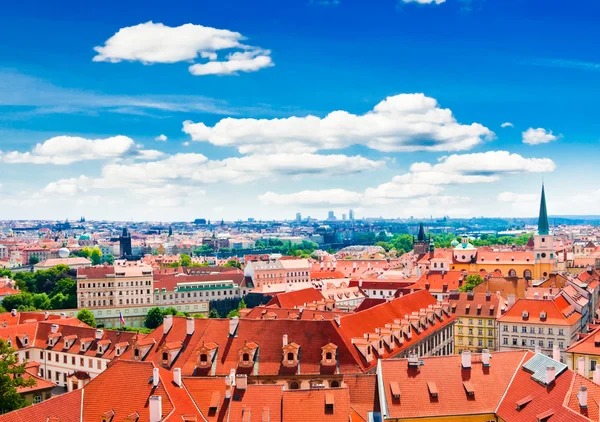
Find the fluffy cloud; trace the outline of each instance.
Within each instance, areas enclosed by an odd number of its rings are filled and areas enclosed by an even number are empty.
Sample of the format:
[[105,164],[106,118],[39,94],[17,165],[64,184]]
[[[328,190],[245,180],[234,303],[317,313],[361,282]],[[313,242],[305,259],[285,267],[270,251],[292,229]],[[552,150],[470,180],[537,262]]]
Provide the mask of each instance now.
[[[443,158],[435,165],[422,162],[414,163],[410,168],[411,172],[396,176],[389,182],[381,184],[375,187],[368,188],[363,192],[353,192],[342,190],[305,191],[297,193],[279,195],[270,191],[258,198],[262,201],[273,204],[300,204],[315,205],[319,203],[323,205],[338,205],[356,203],[360,203],[366,206],[377,204],[386,204],[408,199],[415,201],[420,198],[442,198],[441,194],[444,190],[443,185],[460,184],[487,183],[499,180],[503,175],[533,172],[552,172],[556,167],[552,160],[544,158],[525,158],[517,154],[512,154],[506,151],[491,151],[483,153],[453,155]],[[335,191],[340,191],[340,198],[331,198]],[[310,203],[302,202],[311,199]],[[450,197],[444,197],[448,202]]]
[[155,159],[162,153],[153,150],[149,151],[140,150],[131,138],[124,136],[118,136],[102,139],[91,139],[69,136],[57,136],[37,145],[29,152],[12,151],[8,152],[0,152],[0,162],[15,164],[21,163],[65,165],[80,161],[107,159],[129,156],[145,159]]
[[501,127],[504,128],[509,127],[513,128],[514,126],[514,124],[510,122],[505,122],[501,124]]
[[409,3],[428,4],[440,4],[445,2],[447,0],[401,0],[405,3]]
[[375,106],[372,110],[362,115],[355,115],[345,111],[335,111],[322,118],[310,115],[305,117],[293,117],[278,119],[243,119],[225,118],[211,128],[202,123],[184,122],[183,131],[191,136],[193,141],[203,141],[219,146],[236,146],[241,153],[265,152],[314,152],[324,149],[341,149],[357,144],[385,152],[410,151],[455,151],[469,149],[487,139],[493,139],[495,135],[492,131],[478,123],[464,125],[457,122],[450,109],[443,109],[439,107],[436,100],[421,94],[402,94],[389,97]]
[[360,156],[300,154],[255,155],[229,158],[222,160],[210,160],[202,154],[190,153],[181,153],[155,161],[132,163],[114,163],[103,166],[102,177],[96,178],[81,177],[60,180],[47,185],[44,191],[69,195],[75,195],[95,189],[129,188],[133,191],[146,190],[154,186],[176,181],[193,185],[215,183],[246,183],[271,177],[311,175],[330,176],[354,174],[384,167],[384,162],[370,160]]
[[156,140],[154,141],[165,142],[169,139],[168,138],[166,135],[162,134],[158,136],[154,139]]
[[[92,60],[115,63],[123,61],[139,61],[146,64],[159,63],[174,63],[184,61],[192,61],[199,58],[209,62],[195,64],[189,67],[189,71],[195,75],[228,75],[240,72],[250,72],[273,66],[269,51],[242,43],[245,38],[237,32],[191,24],[186,24],[176,27],[170,27],[160,23],[147,22],[134,26],[122,28],[114,35],[105,42],[104,46],[94,47],[97,54]],[[228,55],[225,61],[218,61],[218,51],[232,49],[242,50]]]
[[522,133],[523,137],[523,143],[531,145],[543,144],[551,142],[556,140],[562,135],[554,135],[552,131],[549,131],[543,128],[529,128],[528,130]]
[[497,195],[497,199],[502,202],[517,203],[530,202],[534,202],[539,199],[539,195],[533,194],[519,194],[511,192],[503,192]]

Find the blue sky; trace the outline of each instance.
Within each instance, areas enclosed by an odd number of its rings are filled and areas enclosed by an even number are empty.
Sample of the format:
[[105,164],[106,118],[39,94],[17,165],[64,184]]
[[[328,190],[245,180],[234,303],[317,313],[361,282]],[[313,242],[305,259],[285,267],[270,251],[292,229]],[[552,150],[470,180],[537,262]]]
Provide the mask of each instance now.
[[600,90],[600,59],[598,51],[600,3],[590,0],[569,4],[556,1],[517,0],[373,1],[346,0],[260,1],[195,1],[61,2],[61,8],[37,0],[4,5],[0,19],[0,189],[1,218],[60,218],[182,220],[197,218],[293,218],[296,212],[322,218],[330,208],[340,214],[354,207],[358,216],[530,216],[536,214],[540,182],[546,180],[550,214],[590,214],[599,208],[600,198],[592,156],[600,146],[600,122],[595,111]]

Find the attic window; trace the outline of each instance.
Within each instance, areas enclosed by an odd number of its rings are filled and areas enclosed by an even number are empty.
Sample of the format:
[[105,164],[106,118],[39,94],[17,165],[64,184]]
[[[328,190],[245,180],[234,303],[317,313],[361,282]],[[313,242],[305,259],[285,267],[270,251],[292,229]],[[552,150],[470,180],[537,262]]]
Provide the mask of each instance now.
[[163,361],[167,361],[169,359],[169,355],[168,352],[163,352],[162,355],[162,359]]
[[242,361],[245,362],[249,362],[250,358],[249,354],[247,353],[243,353],[242,357]]
[[139,349],[135,348],[137,349],[134,349],[134,356],[135,358],[139,358],[140,354]]
[[524,398],[516,402],[516,410],[520,410],[524,407],[531,401],[533,400],[533,396],[531,395],[529,395]]
[[217,411],[220,400],[220,393],[218,392],[213,392],[211,396],[209,407],[210,410],[215,412]]
[[329,413],[329,414],[333,413],[334,409],[334,395],[331,393],[327,393],[325,396],[325,413]]
[[200,362],[207,362],[208,360],[208,358],[207,354],[204,353],[200,355]]
[[[330,360],[334,357],[333,356],[331,352],[326,352],[325,358],[327,359],[325,360]],[[600,343],[600,339],[599,337],[599,341]]]
[[554,411],[553,409],[549,409],[549,410],[537,415],[536,416],[538,422],[544,422],[550,418],[554,413]]
[[435,382],[430,381],[426,383],[428,384],[427,385],[429,392],[431,398],[437,398],[438,396],[438,390]]
[[393,381],[391,382],[390,383],[390,388],[393,399],[398,400],[400,399],[400,394],[401,396],[400,389],[398,382]]
[[294,353],[290,352],[288,352],[287,355],[287,360],[289,361],[293,361],[294,359]]
[[469,381],[464,381],[463,384],[465,390],[467,394],[467,396],[474,396],[475,394],[474,388],[471,382]]

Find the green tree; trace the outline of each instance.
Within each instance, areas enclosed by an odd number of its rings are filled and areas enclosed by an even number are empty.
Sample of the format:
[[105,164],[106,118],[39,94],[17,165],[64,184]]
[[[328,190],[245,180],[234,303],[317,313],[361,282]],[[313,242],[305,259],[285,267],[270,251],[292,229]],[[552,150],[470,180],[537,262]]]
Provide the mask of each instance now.
[[71,278],[64,278],[57,281],[51,293],[51,296],[61,293],[67,296],[70,295],[76,295],[76,281]]
[[187,254],[181,254],[180,259],[181,266],[186,267],[187,267],[191,266],[192,262],[191,257]]
[[104,262],[105,262],[110,265],[113,265],[115,260],[114,256],[111,254],[109,254],[104,257]]
[[29,265],[33,265],[32,266],[37,264],[41,261],[40,260],[38,257],[32,256],[30,257],[29,258]]
[[0,360],[0,414],[8,412],[27,406],[28,404],[20,394],[15,390],[19,387],[27,387],[34,386],[37,382],[33,379],[26,379],[21,376],[25,373],[25,362],[19,364],[15,351],[4,339],[0,339],[0,356],[3,356]]
[[224,266],[227,267],[234,267],[240,269],[242,269],[242,266],[240,262],[236,260],[228,260],[225,264]]
[[198,318],[202,319],[206,318],[206,315],[199,313],[197,313],[192,315],[193,318]]
[[98,247],[94,247],[91,252],[90,255],[90,259],[93,265],[97,265],[101,264],[102,260],[102,253]]
[[32,296],[33,306],[38,310],[47,310],[51,308],[51,303],[50,299],[46,293],[37,293],[39,294],[35,294]]
[[90,258],[90,257],[92,253],[92,249],[88,246],[86,246],[79,251],[79,255],[82,257]]
[[90,310],[84,308],[79,311],[76,318],[83,322],[92,327],[96,327],[96,323],[95,318],[91,311],[88,311]]
[[219,313],[215,310],[217,309],[210,309],[209,316],[209,318],[220,318]]
[[459,289],[461,292],[465,292],[472,291],[475,287],[484,282],[484,280],[482,276],[478,274],[472,274],[467,276],[463,284]]
[[161,325],[163,321],[163,317],[164,315],[162,310],[158,307],[154,307],[149,310],[144,321],[144,326],[150,329],[154,329]]
[[27,292],[24,292],[19,294],[7,296],[3,299],[2,303],[2,307],[9,310],[17,309],[21,306],[29,307],[33,307],[33,295]]
[[406,252],[413,249],[413,237],[408,234],[400,234],[393,237],[389,242],[393,248],[397,250],[399,255],[402,251]]

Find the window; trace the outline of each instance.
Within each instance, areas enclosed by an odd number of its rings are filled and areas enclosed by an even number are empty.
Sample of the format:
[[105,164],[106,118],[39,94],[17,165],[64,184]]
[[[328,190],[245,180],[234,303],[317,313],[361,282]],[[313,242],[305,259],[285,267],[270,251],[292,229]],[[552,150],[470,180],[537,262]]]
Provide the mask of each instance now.
[[42,396],[40,395],[36,395],[34,398],[33,403],[36,404],[40,403],[42,400]]
[[296,381],[292,381],[291,383],[290,381],[289,388],[291,390],[295,390],[299,389],[299,383]]
[[288,352],[287,355],[287,360],[289,361],[293,361],[294,359],[294,354],[292,352]]
[[488,329],[488,336],[492,336],[493,334],[493,330],[492,329]]
[[333,380],[330,384],[330,388],[339,388],[340,386],[340,385],[339,381]]
[[332,358],[332,354],[331,352],[327,352],[326,355],[326,360],[331,360]]
[[509,326],[505,325],[503,327],[503,332],[508,332],[508,327]]
[[478,321],[478,325],[483,325],[483,320],[479,319]]
[[478,341],[478,346],[481,347],[483,346],[483,342],[480,338]]
[[471,335],[473,335],[473,329],[471,328],[468,329],[468,334]]
[[508,338],[503,338],[503,343],[504,345],[508,345]]
[[543,331],[543,327],[539,327],[538,330],[538,334],[543,334],[544,330]]
[[595,371],[597,363],[597,361],[595,360],[591,360],[590,363],[590,369],[591,371]]
[[535,334],[535,327],[530,327],[530,334]]
[[521,344],[522,346],[526,346],[526,340],[525,339],[521,339]]
[[513,338],[512,341],[513,346],[517,346],[517,339],[515,338]]
[[83,367],[84,367],[84,359],[82,358],[80,358],[80,366]]
[[71,360],[71,364],[74,365],[75,365],[75,357],[73,356]]
[[493,340],[488,340],[488,348],[492,348],[493,346]]
[[553,328],[548,328],[548,335],[553,335]]
[[90,358],[88,361],[88,366],[89,368],[93,368],[93,360]]
[[168,354],[168,352],[163,352],[162,355],[162,359],[163,361],[167,361],[169,357]]
[[548,347],[552,349],[553,347],[553,342],[554,341],[550,340],[548,342]]
[[517,326],[513,326],[513,327],[512,331],[516,333],[518,331],[518,327]]
[[201,354],[200,357],[200,362],[205,362],[203,363],[207,362],[207,354]]
[[560,329],[558,330],[559,332],[559,336],[564,336],[564,329]]
[[473,323],[473,319],[469,319],[468,322],[469,325],[472,325]]
[[247,353],[243,353],[242,358],[242,359],[244,362],[248,362],[250,359],[249,354]]
[[487,321],[487,325],[490,326],[494,325],[493,324],[493,319],[492,321],[491,319]]
[[483,335],[483,331],[484,330],[480,329],[478,331],[478,336],[482,336]]
[[51,380],[52,378],[52,371],[50,370],[48,370],[47,373],[48,378],[47,379]]
[[543,340],[539,340],[538,343],[539,346],[543,348],[544,346],[544,342]]
[[55,374],[55,377],[56,381],[60,381],[60,372],[57,371]]
[[522,334],[523,333],[527,333],[527,327],[523,326],[521,329]]
[[530,341],[530,346],[535,346],[535,341],[536,340],[532,339]]
[[564,349],[564,344],[561,340],[559,343],[559,349],[562,349],[560,350]]
[[458,327],[458,334],[462,334],[463,332],[463,331],[462,327]]

